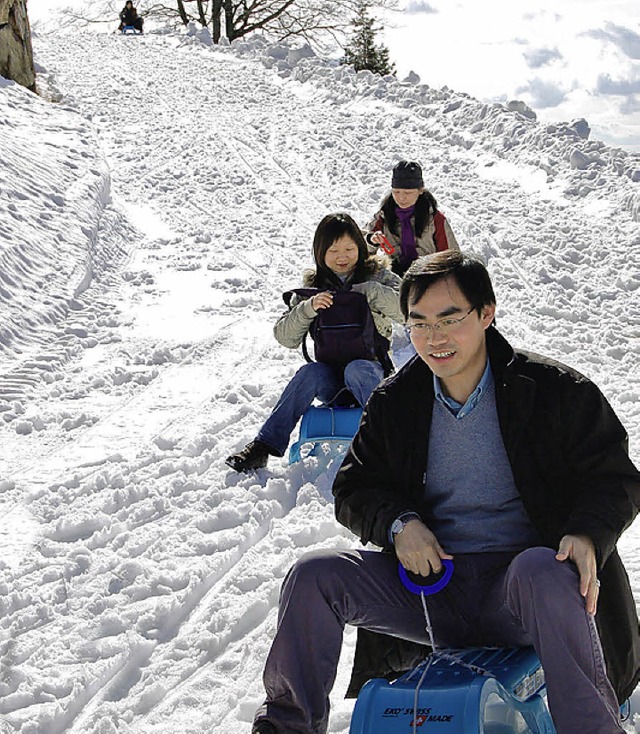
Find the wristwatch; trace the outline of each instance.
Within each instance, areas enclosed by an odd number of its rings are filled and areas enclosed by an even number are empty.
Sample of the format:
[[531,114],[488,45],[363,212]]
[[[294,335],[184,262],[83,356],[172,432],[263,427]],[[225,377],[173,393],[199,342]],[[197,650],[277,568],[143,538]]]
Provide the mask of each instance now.
[[416,513],[411,512],[409,513],[404,513],[394,520],[391,526],[390,530],[392,538],[395,542],[395,536],[399,534],[403,530],[407,523],[412,520],[416,519],[420,520],[420,516]]

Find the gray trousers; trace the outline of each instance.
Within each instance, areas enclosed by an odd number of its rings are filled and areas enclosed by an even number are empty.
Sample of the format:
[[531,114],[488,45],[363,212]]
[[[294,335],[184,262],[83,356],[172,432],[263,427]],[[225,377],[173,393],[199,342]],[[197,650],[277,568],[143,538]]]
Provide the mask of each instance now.
[[[426,598],[437,646],[534,646],[546,674],[548,703],[558,734],[623,734],[616,698],[606,674],[601,646],[593,617],[586,613],[575,565],[555,560],[555,553],[547,548],[532,548],[520,553],[457,554],[453,579],[443,591]],[[374,551],[323,551],[306,554],[292,567],[282,587],[277,631],[265,666],[264,681],[267,698],[256,714],[256,721],[265,719],[274,724],[279,734],[325,734],[328,725],[329,695],[335,679],[345,623],[425,644],[428,640],[421,598],[408,592],[399,581],[395,556]]]

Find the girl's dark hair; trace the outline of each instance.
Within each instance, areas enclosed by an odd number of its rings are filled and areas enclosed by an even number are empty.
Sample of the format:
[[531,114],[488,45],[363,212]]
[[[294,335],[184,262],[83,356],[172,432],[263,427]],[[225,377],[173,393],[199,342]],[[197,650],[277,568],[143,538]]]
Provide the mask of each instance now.
[[[433,218],[437,210],[437,203],[435,198],[429,191],[425,189],[419,195],[415,205],[415,211],[414,215],[415,223],[415,231],[416,239],[420,237],[431,218]],[[387,197],[383,200],[381,208],[384,216],[385,221],[391,232],[396,235],[400,235],[399,220],[396,211],[397,205],[391,192]]]
[[400,306],[406,321],[410,307],[416,304],[430,287],[444,278],[452,277],[470,304],[480,315],[483,307],[497,303],[489,274],[485,266],[480,260],[461,252],[453,250],[447,250],[418,258],[411,265],[404,275],[400,290]]
[[362,233],[355,221],[346,213],[339,212],[326,215],[319,224],[314,235],[313,246],[313,252],[316,268],[316,272],[313,281],[313,287],[323,287],[327,284],[341,285],[340,279],[326,266],[325,261],[326,252],[337,240],[346,235],[350,237],[356,244],[358,248],[358,258],[352,282],[361,282],[367,279],[370,269],[368,248]]

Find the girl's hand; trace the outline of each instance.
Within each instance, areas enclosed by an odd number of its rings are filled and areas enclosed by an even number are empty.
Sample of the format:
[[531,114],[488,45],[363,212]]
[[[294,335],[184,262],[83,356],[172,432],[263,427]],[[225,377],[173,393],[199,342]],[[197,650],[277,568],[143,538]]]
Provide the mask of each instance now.
[[333,303],[333,295],[330,291],[326,291],[318,294],[312,297],[311,302],[313,309],[317,312],[322,309],[326,309],[330,307]]

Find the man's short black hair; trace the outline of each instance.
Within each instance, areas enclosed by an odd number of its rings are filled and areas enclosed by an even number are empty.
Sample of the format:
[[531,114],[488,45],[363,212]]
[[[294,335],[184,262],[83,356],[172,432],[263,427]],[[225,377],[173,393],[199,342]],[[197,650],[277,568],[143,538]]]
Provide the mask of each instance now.
[[405,320],[408,318],[409,308],[420,300],[426,291],[437,282],[448,277],[452,277],[471,305],[480,314],[482,308],[496,302],[493,288],[490,277],[485,265],[479,259],[456,250],[447,250],[421,257],[414,261],[404,275],[400,290],[400,304]]

